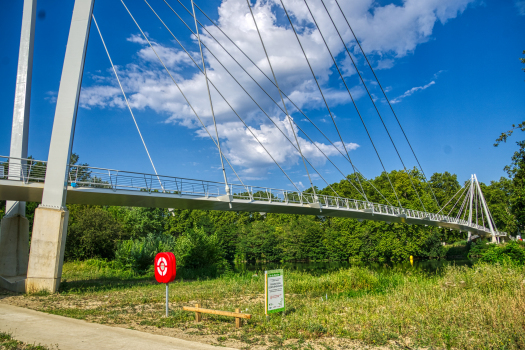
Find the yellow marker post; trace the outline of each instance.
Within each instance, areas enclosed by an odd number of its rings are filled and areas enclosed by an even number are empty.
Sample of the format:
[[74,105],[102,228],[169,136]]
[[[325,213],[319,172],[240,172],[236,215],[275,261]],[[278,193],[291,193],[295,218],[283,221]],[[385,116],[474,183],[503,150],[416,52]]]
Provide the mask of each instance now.
[[410,256],[410,262],[413,267],[413,260],[414,262],[413,256]]

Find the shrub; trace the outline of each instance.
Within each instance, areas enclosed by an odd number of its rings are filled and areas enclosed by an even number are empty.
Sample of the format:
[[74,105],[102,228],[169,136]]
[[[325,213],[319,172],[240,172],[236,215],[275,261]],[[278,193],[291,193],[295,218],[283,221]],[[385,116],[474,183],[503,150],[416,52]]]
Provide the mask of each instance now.
[[177,269],[181,268],[200,269],[207,268],[212,275],[228,269],[226,260],[218,238],[216,234],[207,235],[201,227],[189,230],[177,238],[167,235],[149,234],[145,237],[133,240],[126,240],[119,243],[115,256],[117,261],[123,268],[127,268],[139,273],[143,273],[152,268],[155,256],[158,252],[174,252],[177,262]]
[[177,238],[176,245],[174,252],[177,259],[177,265],[187,268],[201,268],[215,266],[218,268],[225,268],[227,265],[221,245],[216,233],[209,235],[206,234],[203,228],[193,228]]
[[486,240],[479,240],[471,243],[468,256],[470,258],[479,257],[483,255],[490,247],[491,245],[487,243],[489,242]]
[[510,242],[502,246],[494,245],[489,245],[489,247],[479,260],[481,262],[492,263],[511,264],[520,265],[525,265],[525,249],[521,245],[516,242]]
[[68,225],[68,231],[65,252],[65,257],[66,261],[75,260],[82,260],[94,258],[113,259],[118,241],[125,237],[121,226],[110,213],[103,209],[98,207],[84,206],[71,206],[70,211],[70,219]]
[[144,237],[133,240],[125,240],[119,243],[115,255],[115,259],[125,268],[131,269],[138,273],[143,273],[153,266],[154,259],[156,254],[163,251],[169,251],[173,252],[175,250],[176,240],[174,237],[166,235],[155,235],[151,233]]

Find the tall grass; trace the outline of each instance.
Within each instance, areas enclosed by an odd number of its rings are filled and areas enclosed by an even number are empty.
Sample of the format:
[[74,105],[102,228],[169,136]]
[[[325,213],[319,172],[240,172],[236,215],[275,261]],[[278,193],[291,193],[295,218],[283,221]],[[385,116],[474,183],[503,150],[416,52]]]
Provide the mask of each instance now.
[[[113,269],[112,263],[79,262],[64,264],[64,277],[69,280],[60,296],[36,296],[41,302],[40,310],[105,323],[193,329],[193,314],[182,311],[182,307],[200,302],[204,307],[232,311],[237,307],[253,315],[239,334],[232,329],[230,319],[208,314],[198,331],[204,334],[216,334],[225,339],[240,339],[249,345],[264,341],[271,345],[273,340],[283,342],[322,342],[331,338],[353,340],[369,345],[393,345],[412,348],[426,347],[436,349],[525,349],[525,267],[484,264],[476,264],[473,268],[450,266],[437,274],[389,269],[373,271],[363,267],[353,267],[325,273],[285,271],[286,315],[273,315],[268,322],[265,317],[263,300],[264,274],[260,272],[227,273],[218,278],[195,281],[177,279],[170,289],[171,316],[162,319],[164,288],[153,281],[153,276],[149,274],[128,276]],[[82,285],[88,279],[98,278],[102,280],[102,284]],[[120,279],[120,284],[111,282]]]

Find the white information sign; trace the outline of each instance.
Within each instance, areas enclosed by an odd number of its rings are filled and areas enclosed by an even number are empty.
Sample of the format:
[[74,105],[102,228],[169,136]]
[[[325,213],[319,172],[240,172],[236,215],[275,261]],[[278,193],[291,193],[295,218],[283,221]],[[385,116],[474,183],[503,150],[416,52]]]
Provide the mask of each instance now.
[[284,280],[283,282],[283,270],[281,269],[275,270],[265,271],[265,311],[266,315],[277,312],[284,311],[285,309]]

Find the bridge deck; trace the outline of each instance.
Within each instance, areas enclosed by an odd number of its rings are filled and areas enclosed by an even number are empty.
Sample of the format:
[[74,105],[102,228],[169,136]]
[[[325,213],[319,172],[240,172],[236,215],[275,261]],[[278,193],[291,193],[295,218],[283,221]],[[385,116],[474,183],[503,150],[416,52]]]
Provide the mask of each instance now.
[[[463,231],[468,231],[480,236],[490,236],[490,230],[482,226],[455,221],[450,217],[439,215],[375,204],[373,202],[367,209],[359,205],[363,202],[343,198],[343,203],[337,201],[337,205],[330,205],[330,201],[315,203],[303,203],[287,202],[269,197],[265,200],[257,199],[242,199],[246,196],[225,196],[197,195],[174,193],[165,193],[153,191],[144,191],[95,187],[78,187],[68,186],[67,192],[67,203],[80,204],[126,206],[210,210],[260,212],[311,215],[320,215],[332,217],[344,217],[362,220],[369,220],[382,221],[390,223],[403,223],[441,227]],[[9,180],[0,180],[0,199],[5,200],[28,201],[41,202],[44,185],[44,182],[27,183],[23,181]],[[506,233],[497,232],[496,236],[506,236]]]

